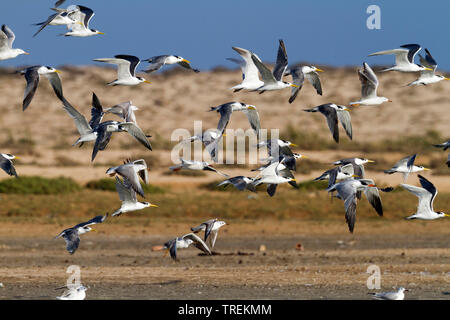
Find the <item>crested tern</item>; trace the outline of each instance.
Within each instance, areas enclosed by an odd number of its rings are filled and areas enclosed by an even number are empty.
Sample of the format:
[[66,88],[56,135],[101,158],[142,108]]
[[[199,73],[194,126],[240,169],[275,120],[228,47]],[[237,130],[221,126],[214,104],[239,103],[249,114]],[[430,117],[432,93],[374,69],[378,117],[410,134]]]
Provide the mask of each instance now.
[[215,111],[220,113],[220,118],[218,124],[217,129],[222,135],[226,128],[231,117],[231,114],[235,111],[242,111],[247,117],[250,124],[252,128],[255,132],[259,138],[260,132],[260,120],[258,112],[255,106],[239,102],[229,102],[215,107],[211,107],[210,111]]
[[359,101],[351,102],[348,105],[356,107],[362,105],[378,105],[384,102],[393,102],[385,97],[377,97],[377,89],[379,85],[379,82],[377,77],[373,71],[368,64],[364,62],[363,64],[363,68],[358,70],[358,74],[361,84],[361,98]]
[[254,63],[258,69],[261,75],[264,84],[258,88],[252,91],[260,91],[260,94],[266,91],[279,90],[284,88],[293,87],[297,89],[298,85],[288,82],[282,81],[283,74],[286,70],[288,64],[288,60],[284,42],[280,38],[279,42],[279,46],[277,56],[277,60],[274,68],[272,72],[266,67],[256,55],[252,53],[251,57]]
[[199,170],[212,171],[217,173],[226,177],[230,177],[226,174],[220,172],[214,168],[206,162],[203,161],[187,160],[180,158],[180,162],[178,165],[172,166],[169,169],[173,171],[178,171],[182,169],[195,170]]
[[61,237],[63,237],[66,243],[66,248],[69,253],[72,254],[76,251],[79,246],[80,242],[80,235],[84,234],[91,231],[96,231],[90,227],[91,225],[101,223],[107,218],[108,214],[106,214],[103,216],[99,215],[90,220],[86,222],[80,223],[73,227],[64,230],[58,235],[54,239]]
[[217,187],[222,186],[226,186],[230,184],[231,184],[237,189],[241,191],[245,190],[245,189],[249,190],[253,192],[257,192],[253,184],[254,179],[250,177],[240,176],[235,176],[223,181],[217,185]]
[[116,182],[115,184],[117,192],[122,203],[120,208],[115,211],[111,216],[118,216],[122,214],[127,212],[139,210],[149,207],[158,207],[158,205],[147,202],[143,202],[137,201],[137,195],[135,190],[132,186],[132,183],[128,179],[124,177],[123,181],[117,176],[115,176]]
[[318,177],[314,179],[314,181],[327,180],[328,178],[328,188],[329,188],[335,184],[337,180],[343,180],[350,179],[356,176],[354,173],[353,165],[351,163],[347,163],[349,164],[341,165],[326,171],[323,173]]
[[15,39],[15,35],[13,32],[7,25],[3,24],[0,31],[0,60],[4,60],[16,58],[19,55],[23,54],[28,55],[29,53],[24,51],[23,49],[13,49],[12,46]]
[[389,71],[412,72],[416,72],[420,71],[427,70],[431,71],[432,69],[419,65],[414,63],[414,58],[417,53],[421,48],[421,46],[417,44],[407,44],[403,45],[396,49],[381,51],[370,54],[368,55],[371,56],[384,55],[395,54],[395,65],[382,71]]
[[140,182],[139,177],[147,184],[149,183],[149,177],[148,173],[149,169],[144,159],[141,159],[133,161],[131,159],[127,159],[124,164],[114,167],[109,168],[105,173],[112,177],[117,174],[127,179],[134,191],[136,191],[140,196],[144,197],[144,191]]
[[63,96],[63,93],[61,81],[58,75],[61,71],[48,66],[33,66],[19,72],[24,75],[27,82],[27,85],[24,94],[23,105],[23,112],[29,106],[34,96],[38,86],[40,78],[43,74],[47,78],[51,85],[57,97],[61,100]]
[[[85,37],[96,35],[103,35],[104,33],[94,29],[89,29],[89,23],[95,14],[93,10],[87,7],[81,5],[71,6],[68,8],[74,7],[77,9],[68,15],[77,22],[67,25],[69,31],[64,34],[64,36]],[[55,11],[59,11],[58,9]]]
[[196,73],[201,72],[197,69],[192,68],[189,61],[180,56],[174,55],[158,55],[160,56],[156,56],[140,61],[145,61],[150,63],[150,64],[145,71],[146,73],[150,73],[158,70],[165,65],[168,65],[177,64],[183,67],[184,68],[189,69],[195,72]]
[[296,184],[296,180],[291,171],[287,168],[282,163],[278,162],[274,162],[261,171],[259,175],[255,177],[252,183],[255,187],[261,184],[267,184],[267,192],[272,198],[275,194],[278,184],[287,183],[291,185],[295,188],[299,188]]
[[136,69],[140,62],[139,58],[135,56],[129,55],[117,55],[113,58],[102,58],[94,59],[93,61],[103,62],[111,64],[115,64],[119,67],[117,73],[119,78],[106,84],[109,85],[125,85],[130,86],[137,85],[143,82],[146,83],[151,83],[145,79],[141,77],[137,77],[135,74]]
[[289,156],[293,157],[295,155],[294,154],[290,148],[291,146],[296,147],[297,147],[297,145],[289,141],[280,139],[273,139],[275,138],[268,140],[259,142],[257,145],[258,148],[266,146],[268,151],[269,157],[270,159],[274,159],[278,160],[281,155],[285,156]]
[[433,203],[436,196],[438,192],[437,188],[428,180],[419,174],[418,177],[422,188],[406,184],[401,184],[402,187],[418,197],[419,200],[417,210],[413,215],[407,217],[408,220],[413,219],[432,220],[445,217],[450,217],[450,215],[443,212],[435,212],[433,208]]
[[265,84],[259,78],[258,69],[252,59],[252,54],[256,56],[259,59],[256,55],[248,50],[242,48],[236,47],[231,48],[236,51],[242,58],[244,60],[239,60],[232,58],[227,59],[238,64],[241,68],[243,75],[243,79],[241,83],[237,85],[229,88],[235,92],[237,92],[243,89],[248,90],[256,90]]
[[340,182],[332,186],[327,189],[328,192],[337,191],[339,199],[344,200],[345,209],[346,211],[345,218],[350,232],[353,233],[356,220],[356,215],[357,195],[358,191],[364,192],[368,201],[376,211],[379,216],[383,216],[383,211],[382,204],[378,189],[374,183],[374,181],[370,179],[349,179]]
[[297,87],[292,87],[291,91],[291,95],[289,99],[289,103],[292,103],[296,98],[302,87],[304,83],[305,77],[309,81],[314,88],[315,88],[318,95],[322,95],[322,88],[319,76],[317,72],[322,72],[324,71],[314,66],[297,66],[297,67],[285,70],[284,76],[291,75],[293,79],[293,84],[297,85]]
[[304,109],[304,111],[309,112],[319,112],[325,116],[327,120],[328,127],[333,136],[333,138],[338,144],[339,140],[338,120],[340,121],[348,137],[352,140],[352,131],[351,118],[347,107],[339,105],[332,103],[326,103],[328,104],[323,104],[311,109]]
[[426,85],[442,81],[443,80],[450,80],[450,78],[447,78],[441,75],[436,75],[435,72],[437,67],[437,63],[435,59],[431,55],[428,49],[425,49],[426,54],[425,58],[419,54],[420,61],[422,65],[428,68],[424,70],[420,71],[420,75],[418,79],[408,84],[408,86]]
[[335,165],[341,165],[352,164],[353,168],[354,174],[360,178],[364,178],[365,175],[364,164],[369,163],[374,163],[375,161],[364,158],[360,158],[356,157],[354,158],[347,158],[339,160],[338,160],[332,163]]
[[67,25],[76,23],[80,23],[69,15],[77,10],[77,8],[74,8],[74,10],[70,11],[69,10],[59,11],[49,16],[46,21],[34,24],[37,26],[40,26],[36,33],[32,36],[34,37],[42,31],[46,26],[50,25],[54,26],[61,25]]
[[198,135],[197,135],[192,136],[189,138],[185,140],[191,142],[198,140],[202,142],[205,148],[208,152],[210,155],[211,159],[215,162],[217,162],[218,156],[218,150],[220,138],[225,135],[215,130],[207,130]]
[[56,297],[56,299],[61,300],[84,300],[86,297],[86,291],[88,288],[82,285],[78,285],[80,286],[75,286],[68,288],[64,291],[62,295],[58,297]]
[[418,166],[414,165],[414,162],[417,154],[413,154],[415,155],[405,157],[400,160],[390,169],[384,171],[384,173],[388,174],[392,174],[398,172],[403,174],[403,181],[406,182],[408,177],[409,173],[413,173],[422,171],[427,170],[431,170],[422,166]]

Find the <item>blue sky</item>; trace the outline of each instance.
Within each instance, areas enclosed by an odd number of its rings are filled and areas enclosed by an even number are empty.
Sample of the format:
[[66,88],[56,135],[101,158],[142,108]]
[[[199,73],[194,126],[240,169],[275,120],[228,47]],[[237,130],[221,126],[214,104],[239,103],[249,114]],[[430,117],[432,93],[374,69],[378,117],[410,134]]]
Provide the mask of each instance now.
[[[370,64],[393,64],[394,56],[366,57],[372,52],[395,48],[406,43],[417,43],[429,49],[438,63],[441,70],[450,70],[450,43],[448,39],[450,11],[450,1],[428,1],[429,5],[424,6],[424,1],[367,1],[357,0],[345,1],[319,0],[311,1],[289,0],[280,1],[270,0],[228,0],[224,1],[204,0],[187,1],[127,0],[107,0],[65,1],[64,8],[71,4],[80,4],[92,8],[96,13],[89,26],[106,34],[85,38],[62,37],[57,35],[67,30],[61,26],[49,26],[36,37],[31,37],[38,28],[31,23],[43,21],[53,12],[49,9],[56,0],[15,0],[2,2],[2,10],[0,14],[0,23],[9,25],[16,34],[15,47],[24,49],[32,54],[1,62],[0,66],[16,66],[38,64],[57,66],[68,64],[95,64],[92,59],[103,57],[111,57],[117,54],[133,54],[143,59],[160,54],[178,54],[191,61],[194,66],[204,71],[219,65],[234,67],[226,58],[239,56],[230,47],[237,46],[252,50],[267,62],[275,62],[278,38],[285,41],[290,63],[302,61],[338,66],[359,65],[364,61]],[[381,8],[381,30],[370,30],[366,27],[367,7],[374,4]]]

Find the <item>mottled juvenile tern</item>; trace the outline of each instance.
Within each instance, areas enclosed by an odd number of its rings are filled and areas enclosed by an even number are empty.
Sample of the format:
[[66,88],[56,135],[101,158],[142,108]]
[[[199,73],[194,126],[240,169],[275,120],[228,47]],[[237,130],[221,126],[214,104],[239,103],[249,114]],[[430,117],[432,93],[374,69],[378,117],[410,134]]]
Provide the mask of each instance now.
[[205,253],[211,256],[211,251],[203,240],[192,232],[181,237],[176,238],[168,241],[163,245],[163,250],[168,250],[172,259],[176,261],[177,259],[177,249],[188,248],[191,244]]
[[352,131],[351,118],[347,107],[339,105],[332,103],[327,103],[316,107],[311,109],[304,109],[304,111],[309,112],[320,112],[326,117],[328,126],[333,136],[333,138],[338,144],[339,138],[338,119],[340,121],[348,137],[352,140]]
[[25,76],[27,84],[24,94],[23,105],[23,112],[29,106],[34,96],[38,86],[40,78],[43,74],[48,79],[57,97],[61,100],[63,96],[63,93],[61,81],[58,75],[60,71],[51,67],[47,66],[33,66],[19,72]]
[[378,79],[373,71],[368,64],[364,62],[363,65],[363,69],[358,69],[358,74],[361,84],[361,97],[360,101],[350,102],[349,105],[354,107],[362,105],[378,105],[384,102],[393,102],[385,97],[377,97],[377,89],[379,85]]
[[405,291],[409,291],[409,290],[402,287],[400,287],[397,291],[391,292],[373,293],[369,293],[369,295],[372,295],[374,299],[381,300],[404,300],[405,295],[404,294]]
[[216,219],[211,219],[203,223],[196,227],[192,227],[191,230],[195,233],[197,233],[201,231],[204,231],[204,239],[205,243],[209,238],[210,247],[211,251],[214,248],[215,244],[218,234],[219,229],[225,225],[227,223],[223,221],[219,221],[216,217]]
[[406,184],[401,184],[402,187],[412,193],[418,197],[419,201],[416,213],[406,218],[407,219],[413,219],[432,220],[445,217],[450,217],[450,215],[443,212],[435,212],[433,208],[433,203],[436,196],[438,192],[436,187],[428,180],[419,174],[418,176],[420,184],[422,185],[422,188]]
[[111,82],[107,83],[107,85],[125,85],[130,86],[137,85],[143,82],[151,83],[145,79],[141,77],[136,77],[135,74],[136,69],[140,62],[139,58],[135,56],[127,55],[117,55],[113,58],[102,58],[94,59],[94,61],[103,62],[111,64],[116,64],[118,67],[118,79]]
[[190,62],[182,57],[174,55],[158,55],[160,56],[155,56],[141,61],[145,61],[150,63],[150,64],[145,71],[146,73],[150,73],[159,70],[162,66],[166,65],[177,64],[183,67],[184,68],[189,69],[195,72],[196,73],[201,72],[197,69],[195,69],[191,67]]
[[66,248],[69,253],[72,254],[76,251],[79,245],[80,241],[80,235],[92,231],[96,231],[89,226],[91,225],[101,223],[107,218],[108,214],[107,214],[103,216],[97,216],[90,220],[76,225],[76,226],[66,229],[59,234],[53,239],[56,239],[62,236],[66,243]]
[[414,63],[414,58],[417,53],[421,48],[421,46],[417,44],[409,44],[400,46],[400,48],[391,50],[381,51],[374,53],[368,55],[370,56],[395,54],[395,65],[382,71],[390,71],[411,72],[415,72],[422,71],[427,69],[431,71],[432,69],[419,65]]
[[0,60],[5,60],[15,58],[19,55],[23,54],[27,55],[30,54],[21,49],[13,49],[12,46],[15,39],[15,35],[11,29],[7,26],[3,24],[0,31]]
[[58,297],[56,297],[56,299],[61,300],[84,300],[86,296],[86,293],[87,287],[86,287],[82,285],[78,285],[80,286],[76,286],[69,288],[68,289],[64,291],[62,295]]

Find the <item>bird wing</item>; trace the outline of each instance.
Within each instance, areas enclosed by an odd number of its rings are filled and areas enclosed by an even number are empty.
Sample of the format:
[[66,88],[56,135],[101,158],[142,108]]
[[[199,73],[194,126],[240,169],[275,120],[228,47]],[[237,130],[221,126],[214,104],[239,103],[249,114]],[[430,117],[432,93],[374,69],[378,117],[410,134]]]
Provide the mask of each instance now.
[[77,229],[72,229],[72,228],[67,230],[62,235],[66,243],[66,248],[69,253],[72,254],[76,251],[79,246],[80,240]]
[[278,81],[282,81],[281,80],[286,69],[288,64],[288,59],[286,49],[284,43],[284,41],[280,39],[279,42],[279,46],[277,54],[277,60],[272,73],[273,73],[274,78]]
[[[122,182],[120,178],[116,175],[116,181],[115,186],[117,191],[119,195],[119,199],[123,202],[137,202],[136,193],[131,187],[127,187],[127,185],[125,185],[125,179],[127,178],[124,178],[124,182]],[[127,184],[129,184],[129,181],[127,181]]]
[[206,226],[205,230],[204,241],[206,241],[210,235],[215,222],[218,220],[216,219],[210,219],[204,223]]
[[189,62],[183,61],[181,61],[177,63],[179,65],[184,68],[189,69],[195,72],[195,73],[199,73],[200,71],[198,69],[192,68],[192,67]]
[[311,83],[316,90],[317,94],[322,95],[322,88],[319,76],[317,72],[313,71],[314,72],[309,72],[305,74],[306,79]]
[[92,132],[92,129],[88,123],[85,117],[80,113],[63,97],[62,99],[63,105],[64,108],[69,115],[70,117],[74,119],[75,125],[80,135],[83,136]]
[[117,173],[128,180],[133,190],[143,197],[144,197],[144,191],[140,182],[139,179],[138,175],[135,170],[133,165],[125,164],[126,165],[119,166],[116,170]]
[[267,84],[272,83],[277,83],[277,81],[273,74],[272,73],[261,61],[256,55],[252,53],[251,56],[252,60],[260,73],[262,77],[262,81]]
[[146,184],[150,183],[149,182],[149,177],[147,167],[148,169],[148,167],[145,160],[143,159],[140,159],[133,161],[133,164],[140,164],[146,167],[144,168],[146,169],[139,170],[137,173]]
[[437,63],[428,50],[429,49],[425,49],[426,53],[426,55],[424,59],[419,53],[419,58],[420,64],[424,66],[425,67],[432,69],[433,70],[423,70],[421,71],[421,75],[430,76],[434,75],[434,73],[437,67]]
[[102,106],[96,94],[94,93],[93,92],[92,103],[91,114],[91,118],[89,122],[90,127],[92,128],[96,128],[100,123],[104,115],[103,107]]
[[328,105],[329,104],[325,104],[318,107],[320,112],[326,117],[328,126],[331,133],[332,133],[333,137],[336,142],[340,142],[339,141],[338,118],[336,109],[333,108]]
[[259,138],[261,126],[260,125],[260,119],[258,111],[256,109],[243,109],[242,111],[247,117],[250,124],[252,128],[255,132],[258,138]]
[[[6,24],[2,25],[1,31],[3,32],[4,36],[3,38],[5,42],[4,41],[3,45],[0,45],[0,47],[6,46],[11,49],[12,49],[12,46],[15,39],[15,35],[11,29],[6,25],[4,25]],[[6,40],[5,38],[6,36]]]
[[231,103],[227,103],[220,106],[215,109],[220,113],[220,117],[217,128],[220,133],[223,134],[224,130],[225,130],[228,123],[230,119],[232,112],[232,107]]
[[0,166],[5,172],[11,176],[15,176],[18,177],[18,176],[15,169],[13,164],[12,161],[2,156],[0,156]]
[[147,149],[152,150],[152,147],[146,135],[135,123],[131,122],[124,122],[119,125],[119,127],[127,132],[134,138],[146,147]]
[[[248,50],[242,48],[236,47],[232,47],[232,49],[236,51],[242,58],[245,62],[241,67],[243,71],[243,77],[244,82],[255,82],[259,81],[258,70],[258,69],[253,61],[252,57],[252,53]],[[230,60],[233,61],[235,60]]]
[[431,182],[421,175],[418,175],[420,183],[421,183],[422,187],[432,195],[429,204],[430,210],[433,211],[433,202],[438,192],[437,189]]
[[[403,45],[399,47],[409,50],[407,52],[407,53],[406,57],[409,62],[410,63],[414,63],[414,58],[417,53],[421,48],[421,46],[417,44],[406,44],[408,45]],[[396,60],[398,56],[399,55],[396,55]],[[403,56],[402,54],[402,58],[403,60]]]
[[337,117],[338,119],[341,123],[349,138],[352,139],[352,129],[351,118],[350,113],[346,110],[337,110]]
[[82,22],[85,27],[85,28],[89,28],[89,23],[92,18],[95,14],[93,10],[87,7],[80,5],[76,6],[79,8],[79,17],[80,17],[79,21]]
[[39,29],[38,30],[33,36],[34,37],[39,33],[48,25],[61,13],[56,13],[51,15],[50,15],[46,21],[41,24]]
[[94,146],[91,159],[92,162],[95,158],[99,150],[104,150],[108,144],[112,136],[112,132],[107,132],[107,125],[101,125],[96,129],[97,133],[97,137]]
[[211,232],[209,239],[210,244],[211,248],[214,248],[215,244],[218,234],[218,230],[215,230]]
[[25,76],[24,74],[27,84],[24,94],[23,105],[23,110],[24,112],[31,102],[34,96],[38,86],[40,77],[38,73],[38,70],[40,66],[36,66],[26,69]]
[[419,201],[417,209],[417,213],[421,213],[425,214],[429,213],[432,207],[433,194],[426,190],[426,189],[406,184],[400,184],[403,188],[410,192],[418,197]]
[[375,209],[379,216],[383,216],[383,211],[381,199],[380,197],[378,188],[374,187],[367,187],[364,191],[364,193],[367,199],[374,209]]
[[55,72],[51,72],[53,73],[45,74],[45,75],[50,83],[57,97],[61,100],[63,96],[63,92],[62,85],[59,75]]
[[361,83],[361,96],[362,98],[366,98],[375,97],[378,85],[378,80],[375,74],[368,64],[364,62],[363,67],[363,69],[358,71],[359,78]]
[[155,56],[145,60],[146,61],[147,61],[150,63],[148,67],[145,71],[146,73],[150,73],[159,70],[165,63],[165,61],[168,56],[169,55],[161,55],[159,56]]
[[[302,72],[302,68],[299,66],[293,69],[290,69],[290,74],[292,75],[293,83],[298,87],[292,87],[291,91],[291,95],[289,99],[289,103],[292,103],[296,98],[302,87],[304,83],[305,77],[304,73]],[[320,82],[319,80],[319,84],[320,86]]]
[[100,215],[93,218],[86,222],[81,223],[72,228],[74,229],[78,229],[77,228],[91,225],[101,223],[107,218],[108,214],[104,214],[106,215]]
[[199,237],[193,233],[190,233],[185,235],[181,238],[186,239],[190,239],[194,242],[192,244],[199,249],[205,253],[209,254],[210,256],[211,252],[210,250],[204,241]]

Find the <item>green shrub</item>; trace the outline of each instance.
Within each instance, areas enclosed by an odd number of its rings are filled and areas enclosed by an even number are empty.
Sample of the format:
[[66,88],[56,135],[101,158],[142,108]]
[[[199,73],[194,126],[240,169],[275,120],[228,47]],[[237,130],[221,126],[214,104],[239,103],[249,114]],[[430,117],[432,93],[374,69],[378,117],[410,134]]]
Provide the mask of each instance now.
[[[107,191],[116,191],[115,183],[115,179],[101,178],[103,179],[89,181],[86,185],[86,188],[91,189]],[[153,185],[147,184],[141,184],[145,193],[151,194],[160,193],[164,193],[165,191],[164,189]]]
[[0,181],[0,193],[13,194],[43,194],[47,195],[52,194],[60,194],[69,193],[81,190],[81,186],[72,179],[64,177],[54,178],[46,178],[35,176],[25,176],[27,177],[11,178]]

